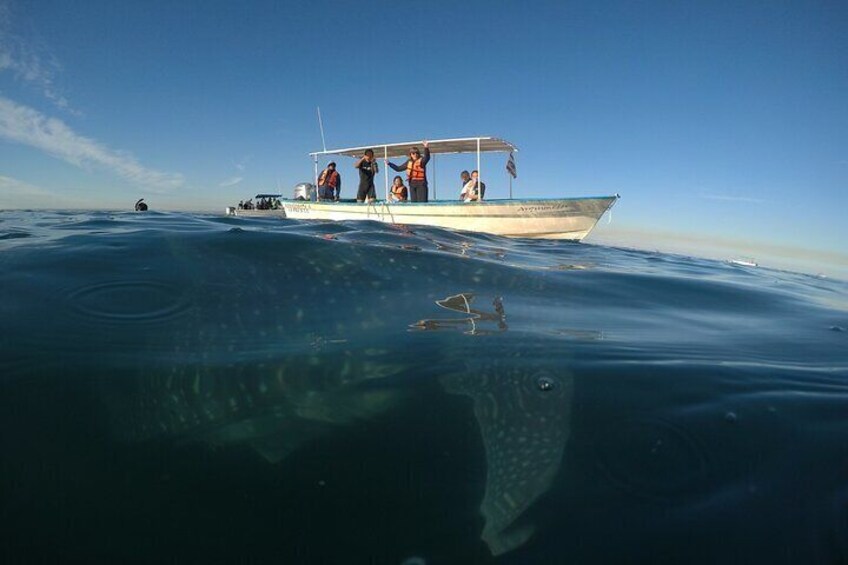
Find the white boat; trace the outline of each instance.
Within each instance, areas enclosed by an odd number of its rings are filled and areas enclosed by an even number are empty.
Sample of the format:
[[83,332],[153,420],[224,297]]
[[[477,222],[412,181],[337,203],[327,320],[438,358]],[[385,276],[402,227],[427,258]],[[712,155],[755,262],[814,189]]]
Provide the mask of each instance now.
[[747,267],[758,267],[758,263],[754,259],[748,258],[741,258],[739,259],[731,259],[727,262],[732,265]]
[[[368,203],[348,201],[281,200],[287,218],[303,220],[369,220],[395,224],[430,226],[515,237],[554,239],[578,241],[586,237],[604,214],[619,198],[618,194],[609,196],[548,199],[499,199],[465,202],[458,200],[419,202],[390,202],[388,198]],[[429,141],[430,155],[472,153],[477,154],[477,169],[483,179],[480,163],[481,152],[501,152],[511,154],[518,149],[510,143],[492,136]],[[412,147],[421,145],[420,141],[348,148],[311,153],[315,166],[315,179],[317,184],[319,158],[333,156],[361,157],[367,149],[372,149],[377,157],[382,159],[405,158]],[[248,214],[228,207],[228,214],[257,216],[264,215],[255,210]],[[389,191],[389,178],[388,167],[383,166],[386,196]],[[435,185],[430,188],[435,194]]]

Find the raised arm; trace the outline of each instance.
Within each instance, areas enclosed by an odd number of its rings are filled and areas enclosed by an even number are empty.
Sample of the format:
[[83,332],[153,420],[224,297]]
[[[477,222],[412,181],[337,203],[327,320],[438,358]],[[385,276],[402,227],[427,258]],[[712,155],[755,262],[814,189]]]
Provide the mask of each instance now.
[[400,166],[388,161],[385,161],[389,167],[398,172],[406,171],[407,169],[407,165],[408,161],[401,165]]

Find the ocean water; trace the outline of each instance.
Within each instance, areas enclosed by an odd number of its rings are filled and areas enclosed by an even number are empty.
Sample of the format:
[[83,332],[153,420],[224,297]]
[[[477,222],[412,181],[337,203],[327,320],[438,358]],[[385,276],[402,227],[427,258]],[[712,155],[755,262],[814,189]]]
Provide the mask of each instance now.
[[846,282],[670,255],[585,244],[521,240],[367,223],[312,223],[185,214],[4,212],[0,222],[0,562],[378,563],[411,565],[453,563],[848,563],[848,286]]

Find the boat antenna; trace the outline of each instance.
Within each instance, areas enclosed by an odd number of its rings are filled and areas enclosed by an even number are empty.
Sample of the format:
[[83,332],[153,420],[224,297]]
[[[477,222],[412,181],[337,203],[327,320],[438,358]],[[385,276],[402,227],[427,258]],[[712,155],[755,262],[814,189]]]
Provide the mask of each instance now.
[[323,124],[320,110],[320,106],[318,106],[317,109],[318,122],[322,140],[323,151],[326,152],[326,146],[324,132]]

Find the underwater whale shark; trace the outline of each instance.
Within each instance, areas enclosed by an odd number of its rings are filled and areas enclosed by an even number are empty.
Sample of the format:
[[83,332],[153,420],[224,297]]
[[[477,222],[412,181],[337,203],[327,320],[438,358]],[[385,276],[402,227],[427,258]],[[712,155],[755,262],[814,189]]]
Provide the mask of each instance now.
[[[420,369],[413,363],[378,349],[352,353],[343,339],[332,343],[314,342],[309,353],[286,354],[257,363],[217,366],[213,363],[165,366],[110,383],[104,396],[113,416],[117,433],[124,439],[138,441],[160,437],[204,443],[212,448],[247,444],[270,463],[277,463],[304,444],[333,433],[340,428],[395,410],[413,400],[405,390],[380,383]],[[474,361],[472,352],[462,352],[463,364],[444,364],[445,372],[433,371],[447,393],[469,397],[485,450],[486,460],[485,493],[479,509],[485,521],[481,537],[495,556],[518,548],[533,535],[534,525],[521,523],[522,514],[549,489],[560,467],[569,435],[573,377],[554,363],[538,361],[545,358],[543,351],[522,349],[486,355],[486,361]],[[476,297],[466,292],[435,301],[438,306],[462,315],[454,318],[424,319],[409,325],[411,330],[443,330],[484,333],[506,330],[503,299],[494,297],[491,310],[471,307]],[[426,355],[439,364],[437,351],[429,351]],[[179,355],[193,357],[183,346]]]
[[[27,318],[16,325],[19,332],[56,345],[33,356],[10,356],[15,373],[57,371],[69,363],[92,374],[116,438],[129,443],[163,438],[217,448],[247,445],[270,464],[279,463],[306,443],[332,435],[342,428],[401,409],[416,399],[394,381],[410,376],[436,379],[448,394],[466,396],[481,436],[486,459],[485,489],[479,510],[485,522],[481,537],[495,556],[516,549],[530,538],[534,526],[521,522],[528,509],[549,489],[561,465],[569,436],[573,379],[548,350],[509,345],[479,349],[479,340],[507,336],[508,296],[434,291],[474,283],[480,265],[448,252],[412,253],[395,242],[402,236],[424,247],[433,243],[391,233],[371,237],[381,245],[356,244],[357,233],[336,224],[329,239],[322,226],[301,227],[293,234],[249,232],[234,228],[225,233],[149,233],[145,238],[116,236],[76,247],[73,254],[45,249],[43,261],[64,276],[41,280],[36,288],[26,280],[8,279],[9,296],[33,295],[36,299],[8,303],[8,313],[27,312]],[[490,270],[489,283],[504,289],[526,286],[529,279],[506,268]],[[425,339],[434,332],[454,332],[459,339]]]

